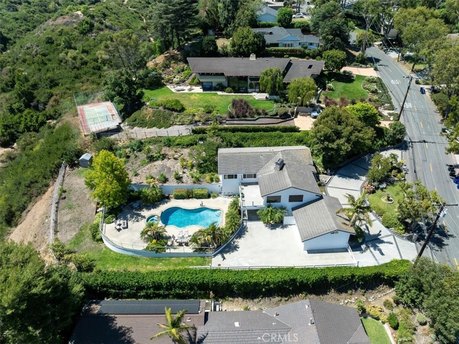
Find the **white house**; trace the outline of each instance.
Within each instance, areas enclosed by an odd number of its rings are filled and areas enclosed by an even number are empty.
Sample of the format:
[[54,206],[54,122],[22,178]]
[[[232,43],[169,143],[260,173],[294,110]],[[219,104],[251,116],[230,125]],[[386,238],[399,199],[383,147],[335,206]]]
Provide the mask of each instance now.
[[284,207],[287,212],[284,223],[297,226],[305,251],[317,251],[347,249],[350,234],[355,234],[354,230],[347,225],[347,219],[339,215],[338,211],[341,207],[339,200],[322,194],[317,184],[316,171],[312,159],[309,148],[302,146],[285,147],[237,148],[218,149],[218,171],[222,185],[222,194],[227,195],[241,195],[241,205],[248,218],[254,216],[257,210],[270,205],[274,207]]
[[258,33],[262,34],[265,39],[267,47],[289,47],[298,48],[300,47],[308,49],[315,49],[319,48],[320,42],[319,37],[312,35],[304,35],[300,29],[296,29],[294,28],[290,29],[276,26],[277,27],[265,28],[253,28],[252,31]]

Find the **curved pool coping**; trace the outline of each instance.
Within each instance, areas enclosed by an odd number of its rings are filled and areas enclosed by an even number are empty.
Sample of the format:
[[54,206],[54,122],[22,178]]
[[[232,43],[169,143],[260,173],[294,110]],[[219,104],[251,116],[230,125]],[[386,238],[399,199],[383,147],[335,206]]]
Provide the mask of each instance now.
[[192,210],[202,208],[204,208],[221,212],[221,217],[220,224],[217,226],[224,226],[225,224],[225,217],[223,216],[225,213],[224,209],[220,208],[212,208],[204,206],[197,207],[199,208],[194,207],[172,206],[167,208],[166,208],[159,213],[161,214],[153,213],[146,218],[148,218],[154,215],[158,216],[159,221],[158,223],[167,228],[168,227],[179,230],[186,230],[188,229],[193,230],[197,230],[205,228],[207,227],[205,227],[197,225],[192,225],[184,227],[178,227],[174,225],[167,225],[162,222],[161,215],[163,212],[171,208],[180,208],[186,210]]

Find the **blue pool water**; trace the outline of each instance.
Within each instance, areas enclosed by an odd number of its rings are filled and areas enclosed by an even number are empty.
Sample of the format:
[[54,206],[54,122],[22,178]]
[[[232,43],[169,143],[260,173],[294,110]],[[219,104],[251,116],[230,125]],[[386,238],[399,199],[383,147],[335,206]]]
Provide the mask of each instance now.
[[178,207],[172,207],[167,209],[161,213],[161,222],[165,225],[172,225],[180,228],[184,228],[189,226],[196,225],[202,227],[208,227],[213,223],[220,224],[221,220],[221,211],[203,207],[194,209],[185,209]]
[[146,222],[150,222],[157,223],[159,219],[160,218],[156,215],[152,215],[147,217]]

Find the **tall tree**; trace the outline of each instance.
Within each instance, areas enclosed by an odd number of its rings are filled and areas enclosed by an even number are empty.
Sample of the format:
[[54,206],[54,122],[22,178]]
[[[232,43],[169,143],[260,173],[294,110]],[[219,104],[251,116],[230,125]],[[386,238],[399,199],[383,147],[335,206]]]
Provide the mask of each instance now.
[[142,104],[143,92],[140,84],[142,80],[135,78],[124,70],[120,70],[109,73],[104,81],[104,91],[106,97],[115,103],[124,118],[128,117],[137,110],[141,108]]
[[312,137],[312,148],[314,153],[321,158],[322,163],[325,168],[334,168],[347,159],[366,152],[372,147],[375,135],[374,129],[368,127],[353,115],[343,108],[335,107],[329,107],[324,110],[315,122],[311,131]]
[[290,26],[292,22],[293,11],[291,8],[287,7],[283,7],[279,9],[277,15],[277,22],[279,26],[284,27],[286,28]]
[[250,27],[243,27],[236,30],[233,35],[230,43],[230,47],[232,55],[237,56],[243,56],[248,57],[251,53],[259,54],[264,51],[265,46],[266,42],[262,34],[253,32]]
[[311,29],[315,32],[319,33],[321,39],[322,45],[325,50],[336,49],[344,49],[349,40],[349,29],[348,22],[340,5],[335,1],[329,1],[320,6],[316,6],[312,12],[311,23]]
[[323,59],[325,63],[325,68],[331,71],[338,72],[346,65],[346,61],[347,57],[345,52],[340,50],[332,49],[333,50],[328,50],[323,53]]
[[260,91],[265,92],[271,95],[278,95],[283,89],[283,78],[282,71],[278,68],[268,68],[261,73],[259,81],[260,85]]
[[0,242],[0,343],[10,344],[23,343],[38,343],[51,344],[63,342],[65,333],[69,331],[74,317],[82,305],[84,291],[83,286],[79,284],[70,271],[64,267],[46,267],[45,263],[31,246],[23,246],[8,242]]
[[[436,85],[444,85],[445,87],[446,93],[449,99],[454,95],[459,93],[459,44],[452,43],[438,51],[435,55],[433,65],[432,76]],[[449,112],[447,108],[446,110],[447,114]]]
[[156,34],[156,38],[162,42],[164,50],[171,48],[176,48],[182,45],[190,38],[192,31],[197,25],[197,16],[198,12],[196,2],[192,0],[157,0],[154,6],[152,6],[152,21],[154,30]]
[[166,323],[162,324],[158,323],[157,325],[163,329],[163,330],[152,337],[151,340],[161,337],[167,336],[171,339],[173,343],[178,344],[188,344],[183,333],[191,328],[182,321],[186,313],[185,310],[180,311],[174,316],[172,315],[171,308],[165,308],[165,313]]
[[316,85],[313,79],[309,77],[301,78],[293,79],[290,83],[287,88],[288,92],[288,96],[289,102],[294,103],[300,106],[308,105],[312,102],[316,94]]
[[127,202],[128,190],[130,184],[130,180],[123,160],[117,157],[111,152],[103,150],[95,156],[92,166],[86,175],[85,182],[87,186],[91,189],[93,198],[97,200],[104,206],[110,208],[116,208]]
[[360,15],[361,15],[364,20],[365,24],[365,30],[367,34],[363,37],[362,52],[365,53],[367,47],[370,29],[373,25],[382,11],[383,6],[380,0],[359,0],[354,6],[354,10]]
[[346,107],[347,110],[358,118],[366,125],[373,128],[377,127],[380,123],[380,116],[379,112],[372,104],[366,103],[358,102],[360,103],[353,104]]

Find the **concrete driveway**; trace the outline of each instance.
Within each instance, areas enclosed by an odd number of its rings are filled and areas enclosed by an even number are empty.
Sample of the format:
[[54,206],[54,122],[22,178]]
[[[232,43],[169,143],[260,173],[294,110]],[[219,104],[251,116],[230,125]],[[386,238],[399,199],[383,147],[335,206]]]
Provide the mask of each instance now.
[[212,267],[221,267],[246,268],[284,266],[322,266],[345,265],[355,265],[356,263],[352,255],[348,252],[309,254],[304,251],[297,227],[294,225],[272,228],[268,228],[261,221],[248,221],[245,231],[228,246],[223,252],[212,259]]

